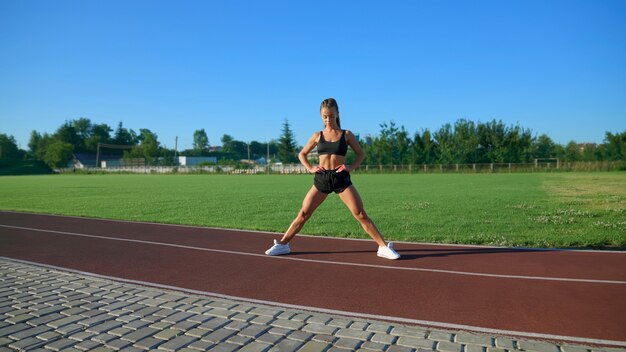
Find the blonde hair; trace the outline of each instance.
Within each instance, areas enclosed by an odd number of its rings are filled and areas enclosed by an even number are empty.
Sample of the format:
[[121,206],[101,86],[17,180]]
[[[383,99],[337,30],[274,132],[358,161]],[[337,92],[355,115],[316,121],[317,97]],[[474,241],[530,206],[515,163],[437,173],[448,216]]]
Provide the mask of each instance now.
[[337,124],[339,128],[341,128],[339,114],[339,110],[337,102],[334,98],[328,98],[324,100],[323,100],[320,107],[320,111],[325,108],[329,109],[334,108],[336,109],[338,115],[337,116]]

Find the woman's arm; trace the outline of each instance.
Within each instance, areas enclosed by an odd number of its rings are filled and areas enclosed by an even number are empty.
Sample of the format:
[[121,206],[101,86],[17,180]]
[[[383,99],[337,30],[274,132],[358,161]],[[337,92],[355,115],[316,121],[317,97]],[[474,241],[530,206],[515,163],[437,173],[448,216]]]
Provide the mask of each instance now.
[[309,172],[313,173],[318,172],[319,166],[313,168],[313,167],[308,160],[308,155],[318,143],[320,136],[319,138],[320,132],[315,132],[311,137],[307,143],[303,148],[298,154],[298,157],[301,163]]
[[360,166],[365,157],[365,155],[360,145],[357,140],[355,135],[348,130],[346,130],[345,137],[346,137],[346,141],[356,154],[356,158],[350,165],[345,167],[346,171],[350,172],[354,170]]

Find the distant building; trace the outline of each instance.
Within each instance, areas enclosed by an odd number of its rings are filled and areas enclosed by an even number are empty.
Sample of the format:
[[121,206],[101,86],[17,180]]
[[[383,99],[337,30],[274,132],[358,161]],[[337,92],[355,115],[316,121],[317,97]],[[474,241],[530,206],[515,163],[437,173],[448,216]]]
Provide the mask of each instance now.
[[178,165],[183,166],[195,166],[202,163],[217,164],[217,158],[215,157],[197,157],[183,156],[179,156],[178,159]]
[[[74,153],[71,160],[68,163],[68,167],[73,168],[80,169],[98,167],[118,167],[123,165],[124,163],[123,159],[118,155],[100,155],[98,159],[96,154],[82,153]],[[101,164],[96,166],[96,163]]]

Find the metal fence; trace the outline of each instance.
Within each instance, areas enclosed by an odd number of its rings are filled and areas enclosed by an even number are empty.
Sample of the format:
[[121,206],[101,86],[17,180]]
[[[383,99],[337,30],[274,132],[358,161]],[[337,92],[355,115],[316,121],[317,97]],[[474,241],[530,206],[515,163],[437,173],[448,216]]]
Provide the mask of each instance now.
[[[598,161],[596,162],[546,162],[524,163],[442,164],[416,165],[361,165],[354,173],[376,174],[385,173],[404,173],[408,174],[431,173],[533,173],[537,172],[610,171],[626,168],[626,162]],[[304,174],[309,173],[301,164],[289,164],[285,165],[257,166],[249,168],[236,168],[229,166],[158,166],[145,166],[74,169],[70,168],[57,170],[62,173],[135,174],[266,174]]]

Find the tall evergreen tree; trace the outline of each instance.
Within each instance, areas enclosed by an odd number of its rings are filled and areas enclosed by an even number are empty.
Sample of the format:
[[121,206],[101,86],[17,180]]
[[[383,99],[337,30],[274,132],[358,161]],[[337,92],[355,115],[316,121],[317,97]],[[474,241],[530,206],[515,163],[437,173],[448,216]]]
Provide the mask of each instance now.
[[286,118],[283,124],[281,138],[280,136],[278,151],[279,157],[283,163],[292,163],[297,162],[296,151],[297,146],[296,144],[294,135],[290,127],[289,123]]

